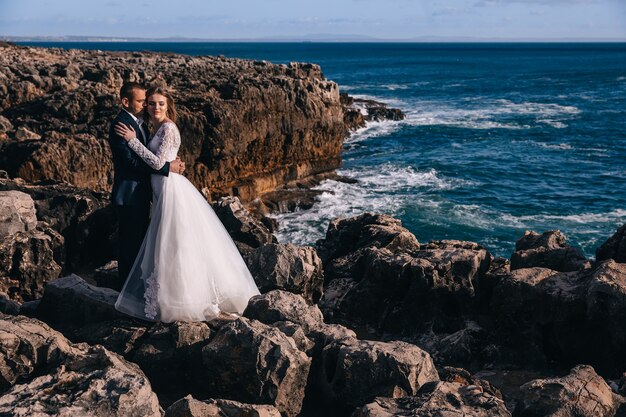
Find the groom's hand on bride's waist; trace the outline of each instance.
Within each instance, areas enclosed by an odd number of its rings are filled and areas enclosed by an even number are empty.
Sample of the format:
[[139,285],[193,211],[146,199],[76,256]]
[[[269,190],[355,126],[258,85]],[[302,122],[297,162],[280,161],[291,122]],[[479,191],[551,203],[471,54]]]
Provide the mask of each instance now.
[[179,158],[181,157],[177,157],[175,160],[170,163],[170,172],[173,172],[179,174],[183,174],[185,170],[185,163]]

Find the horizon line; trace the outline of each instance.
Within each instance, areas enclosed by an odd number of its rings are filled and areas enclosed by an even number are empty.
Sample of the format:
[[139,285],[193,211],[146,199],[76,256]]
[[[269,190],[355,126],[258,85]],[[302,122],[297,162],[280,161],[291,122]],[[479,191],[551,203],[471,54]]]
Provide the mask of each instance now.
[[219,43],[246,42],[301,43],[305,42],[324,43],[444,43],[502,43],[506,42],[513,43],[626,43],[626,38],[516,38],[490,38],[484,37],[478,38],[464,37],[428,36],[409,38],[378,38],[361,35],[331,35],[321,34],[319,35],[291,36],[274,36],[250,38],[210,38],[176,37],[151,38],[127,36],[56,35],[33,36],[0,35],[0,40],[8,42],[81,42],[87,43],[132,42],[144,42],[148,43],[165,42],[212,42]]

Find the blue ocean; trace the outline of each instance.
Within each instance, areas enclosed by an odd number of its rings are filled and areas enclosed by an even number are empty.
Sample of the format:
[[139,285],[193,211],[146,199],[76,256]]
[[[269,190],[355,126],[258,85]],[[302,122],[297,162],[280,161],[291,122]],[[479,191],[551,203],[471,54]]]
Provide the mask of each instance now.
[[402,122],[376,122],[354,133],[345,143],[342,166],[338,173],[358,179],[356,184],[327,181],[316,187],[323,191],[313,209],[277,215],[280,224],[279,241],[310,245],[324,236],[329,220],[339,216],[352,216],[367,211],[386,213],[398,218],[423,242],[435,239],[456,239],[480,242],[494,254],[509,257],[516,240],[527,230],[544,231],[560,228],[572,244],[581,248],[588,256],[626,220],[626,44],[503,44],[305,43],[33,43],[29,45],[70,47],[86,49],[167,51],[195,55],[212,55],[267,60],[278,63],[299,61],[319,63],[326,77],[340,84],[340,90],[356,97],[376,99],[403,110],[408,117]]

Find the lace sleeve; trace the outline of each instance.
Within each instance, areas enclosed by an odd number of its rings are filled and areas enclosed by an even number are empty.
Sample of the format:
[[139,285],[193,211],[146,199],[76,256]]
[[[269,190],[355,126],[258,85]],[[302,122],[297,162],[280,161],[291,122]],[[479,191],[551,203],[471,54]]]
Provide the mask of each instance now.
[[153,169],[158,170],[162,168],[169,159],[173,159],[172,155],[176,154],[180,145],[180,134],[174,123],[166,123],[162,128],[161,136],[163,136],[162,141],[155,155],[136,138],[134,138],[128,142],[128,146],[145,162]]

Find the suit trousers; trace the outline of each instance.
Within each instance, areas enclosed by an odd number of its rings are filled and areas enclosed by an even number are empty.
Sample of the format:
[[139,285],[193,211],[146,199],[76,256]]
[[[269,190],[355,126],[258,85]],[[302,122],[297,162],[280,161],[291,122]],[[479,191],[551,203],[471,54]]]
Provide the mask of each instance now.
[[149,225],[150,203],[148,200],[145,204],[135,205],[127,205],[117,206],[119,221],[119,239],[118,274],[117,291],[121,290],[129,274],[140,248]]

